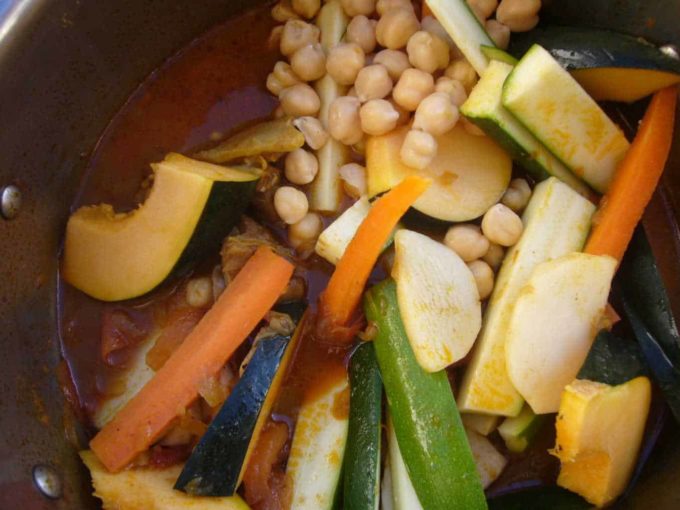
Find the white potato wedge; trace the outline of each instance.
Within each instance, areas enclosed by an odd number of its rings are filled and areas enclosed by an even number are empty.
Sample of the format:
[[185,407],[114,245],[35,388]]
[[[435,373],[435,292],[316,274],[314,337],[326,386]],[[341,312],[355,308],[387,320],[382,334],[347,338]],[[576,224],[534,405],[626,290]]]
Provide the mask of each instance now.
[[572,253],[565,256],[540,264],[520,292],[509,322],[509,328],[506,341],[506,363],[511,381],[536,414],[558,412],[562,390],[574,380],[587,355],[597,332],[599,322],[606,305],[617,262],[613,257],[578,253]]
[[442,244],[422,234],[407,230],[398,230],[395,236],[395,261],[392,273],[397,285],[397,295],[400,313],[411,347],[420,366],[427,371],[436,372],[465,357],[471,348],[481,327],[481,303],[473,275],[467,266],[457,254]]

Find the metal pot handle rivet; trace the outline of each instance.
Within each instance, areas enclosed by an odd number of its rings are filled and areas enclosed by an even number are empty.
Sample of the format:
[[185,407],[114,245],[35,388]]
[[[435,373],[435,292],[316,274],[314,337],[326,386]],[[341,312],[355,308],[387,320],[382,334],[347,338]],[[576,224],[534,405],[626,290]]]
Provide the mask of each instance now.
[[14,185],[9,185],[2,188],[0,192],[0,210],[3,218],[7,220],[14,219],[18,214],[22,204],[22,194],[18,187]]
[[33,476],[34,482],[38,490],[46,497],[52,499],[59,499],[62,495],[62,483],[61,478],[54,468],[47,465],[36,465],[33,469]]

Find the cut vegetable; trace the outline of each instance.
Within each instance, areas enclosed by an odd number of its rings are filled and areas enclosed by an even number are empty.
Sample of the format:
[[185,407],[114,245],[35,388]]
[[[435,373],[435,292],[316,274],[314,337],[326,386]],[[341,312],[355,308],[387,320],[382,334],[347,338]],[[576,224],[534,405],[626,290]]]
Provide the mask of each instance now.
[[391,275],[396,282],[400,314],[412,349],[421,367],[429,372],[437,372],[465,357],[471,348],[481,327],[481,304],[475,280],[468,266],[454,251],[422,234],[407,230],[398,230],[395,236],[395,260]]
[[414,489],[405,463],[401,454],[397,439],[391,419],[388,419],[387,430],[387,439],[389,451],[389,464],[391,479],[393,504],[395,510],[422,510],[423,508]]
[[[484,45],[480,47],[482,52],[487,58],[489,61],[489,66],[493,60],[499,61],[512,66],[516,65],[518,62],[518,60],[510,54],[503,50],[497,47],[493,46],[486,46]],[[486,71],[485,69],[484,76],[488,71],[488,66]]]
[[574,380],[587,356],[593,341],[607,301],[617,262],[613,257],[573,253],[538,265],[519,293],[509,321],[505,343],[506,365],[511,382],[537,414],[558,412],[562,392],[567,384]]
[[487,436],[497,428],[500,419],[499,416],[479,414],[475,413],[462,413],[461,416],[462,421],[466,429],[474,431],[482,435]]
[[299,413],[287,466],[286,477],[291,489],[291,508],[302,510],[329,510],[333,507],[339,487],[348,431],[348,403],[347,394],[349,390],[347,378],[342,377],[322,393],[304,402]]
[[512,155],[512,157],[537,179],[544,180],[552,175],[560,179],[582,195],[587,197],[592,194],[588,187],[581,181],[516,119],[500,104],[504,82],[513,69],[512,65],[499,61],[492,61],[464,104],[460,112],[477,125],[489,136],[495,140]]
[[271,308],[286,287],[293,271],[294,266],[265,247],[260,247],[186,339],[157,373],[123,409],[91,440],[90,447],[109,471],[119,471],[162,436],[178,416],[197,397],[199,388],[203,380],[216,374],[235,350]]
[[622,384],[641,375],[647,375],[648,371],[644,359],[643,354],[638,344],[630,340],[617,337],[608,331],[603,330],[598,333],[585,361],[578,374],[578,379],[585,379],[612,385]]
[[437,19],[469,62],[480,76],[484,74],[488,61],[481,49],[481,45],[494,47],[495,45],[474,13],[465,0],[427,0],[427,5]]
[[162,469],[144,468],[137,468],[114,474],[108,472],[91,451],[83,451],[79,454],[90,472],[95,491],[94,495],[101,499],[105,510],[242,510],[249,510],[248,506],[239,496],[216,498],[189,496],[180,492],[173,490],[173,484],[182,466],[174,466]]
[[331,332],[338,327],[346,326],[360,302],[362,293],[371,271],[391,233],[403,215],[413,203],[429,186],[429,180],[416,176],[409,176],[388,193],[376,201],[345,251],[320,299],[320,309],[323,323],[321,328],[326,328]]
[[478,473],[481,479],[483,487],[486,488],[492,484],[501,474],[508,462],[506,458],[500,453],[496,449],[486,437],[474,431],[466,429],[466,433]]
[[[272,405],[277,396],[295,346],[290,337],[276,336],[259,340],[243,374],[187,461],[175,484],[175,489],[194,495],[205,496],[232,496],[240,484],[251,454],[257,443],[261,429],[269,416]],[[293,337],[300,337],[299,333]]]
[[640,38],[621,33],[586,27],[545,26],[537,28],[526,34],[514,34],[510,46],[514,55],[522,55],[532,44],[538,44],[547,49],[558,62],[569,71],[572,75],[596,101],[604,100],[628,102],[636,101],[658,90],[680,82],[680,62],[664,53],[658,48]]
[[347,510],[378,510],[380,499],[381,437],[382,409],[382,383],[372,343],[368,342],[359,346],[352,355],[349,368],[350,388],[350,404],[348,437],[344,463],[344,487],[343,508]]
[[385,135],[369,137],[366,146],[368,192],[371,197],[390,189],[408,176],[416,175],[432,179],[432,186],[414,203],[414,208],[427,215],[443,221],[466,221],[482,216],[489,208],[500,200],[510,181],[512,161],[505,152],[491,138],[469,134],[461,124],[457,124],[450,132],[437,137],[438,151],[432,163],[425,170],[417,170],[402,164],[400,156],[400,148],[408,131],[407,125]]
[[461,410],[468,412],[514,416],[521,411],[523,400],[508,377],[505,356],[505,344],[509,320],[517,297],[536,266],[540,263],[581,249],[590,226],[590,220],[595,209],[594,205],[555,178],[550,178],[536,187],[523,216],[524,232],[519,242],[508,251],[498,276],[483,322],[482,330],[476,344],[471,361],[465,372],[458,400]]
[[581,495],[595,505],[602,506],[612,501],[622,493],[632,473],[640,446],[649,409],[651,396],[651,388],[648,378],[639,377],[619,386],[612,386],[585,380],[576,380],[565,389],[556,423],[557,435],[555,449],[551,452],[560,459],[561,466],[557,484]]
[[668,158],[673,138],[677,91],[675,86],[656,93],[647,109],[631,147],[618,167],[609,191],[602,200],[594,221],[594,227],[588,239],[585,251],[594,254],[607,254],[621,261],[635,229],[658,183]]
[[548,419],[548,415],[538,415],[534,413],[529,405],[525,405],[519,415],[515,417],[506,418],[499,427],[498,431],[510,451],[517,453],[523,452],[529,445],[542,426]]
[[542,143],[577,175],[599,192],[607,191],[617,166],[623,158],[629,145],[621,129],[612,122],[589,95],[547,51],[535,44],[520,61],[504,82],[502,104],[531,131]]
[[223,167],[190,159],[178,154],[169,154],[163,161],[152,165],[154,172],[154,184],[146,201],[134,212],[117,214],[109,204],[82,207],[72,214],[67,225],[61,276],[70,284],[91,296],[104,301],[115,301],[131,298],[147,293],[163,281],[173,269],[217,249],[222,239],[234,225],[249,202],[259,174],[254,171]]
[[388,280],[368,290],[365,296],[364,308],[367,319],[377,325],[377,334],[373,342],[386,393],[388,405],[398,443],[419,500],[424,508],[445,510],[462,509],[471,510],[487,507],[483,491],[447,376],[445,372],[427,373],[418,364],[409,343],[400,317],[395,282]]

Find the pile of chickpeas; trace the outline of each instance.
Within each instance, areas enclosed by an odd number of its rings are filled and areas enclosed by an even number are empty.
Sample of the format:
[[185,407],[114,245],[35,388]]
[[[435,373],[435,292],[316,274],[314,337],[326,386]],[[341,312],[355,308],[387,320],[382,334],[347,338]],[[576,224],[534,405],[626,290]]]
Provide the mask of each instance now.
[[[313,183],[319,171],[319,162],[314,152],[333,139],[353,149],[353,162],[340,167],[339,173],[345,193],[354,199],[366,194],[366,169],[362,164],[365,137],[383,135],[402,125],[410,126],[400,151],[401,162],[416,169],[426,169],[437,154],[437,137],[449,132],[461,119],[466,130],[474,134],[484,135],[477,127],[460,118],[459,109],[478,80],[475,70],[462,55],[440,23],[431,16],[419,18],[411,0],[338,0],[349,20],[342,42],[325,51],[321,44],[321,32],[313,21],[321,6],[321,0],[281,0],[272,10],[273,17],[284,24],[274,28],[272,36],[286,60],[278,61],[267,79],[267,89],[280,99],[278,114],[294,118],[293,124],[305,135],[306,146],[288,154],[285,161],[285,175],[291,186],[283,186],[275,192],[274,207],[281,219],[289,225],[289,239],[294,247],[313,245],[323,226],[321,218],[316,212],[310,212],[307,197],[299,188]],[[541,0],[484,0],[468,0],[469,5],[498,47],[507,49],[511,31],[528,31],[537,24]],[[503,252],[497,246],[510,246],[507,237],[517,230],[517,222],[502,236],[495,219],[520,208],[500,205],[502,212],[490,209],[482,225],[487,248],[482,255],[466,258],[481,275],[485,270],[477,264],[487,252]],[[312,84],[316,81],[329,78],[347,91],[325,106]],[[324,107],[327,112],[327,129],[318,117]],[[461,224],[450,230],[449,241],[455,237],[456,228],[472,228]]]

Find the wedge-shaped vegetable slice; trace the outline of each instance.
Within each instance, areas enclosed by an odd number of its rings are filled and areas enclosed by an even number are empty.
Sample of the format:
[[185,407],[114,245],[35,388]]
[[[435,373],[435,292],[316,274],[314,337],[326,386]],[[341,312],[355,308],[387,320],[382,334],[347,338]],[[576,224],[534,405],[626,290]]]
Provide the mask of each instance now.
[[496,46],[493,42],[476,16],[465,0],[427,0],[427,5],[445,29],[457,46],[479,75],[483,75],[488,62],[487,58],[481,50],[481,46]]
[[429,372],[437,372],[465,357],[471,348],[481,327],[481,303],[473,275],[463,260],[454,251],[422,234],[407,230],[398,230],[395,236],[395,260],[392,275],[396,283],[400,314],[412,349],[421,367]]
[[542,426],[547,420],[548,416],[535,414],[529,405],[525,405],[519,415],[515,417],[506,418],[498,428],[498,432],[504,440],[508,450],[518,453],[522,452],[528,447],[530,443]]
[[585,360],[592,344],[609,295],[612,279],[618,263],[613,257],[592,255],[581,253],[572,253],[565,256],[545,262],[536,267],[530,278],[520,291],[509,321],[505,348],[508,373],[514,386],[537,414],[557,412],[564,387],[574,380]]
[[391,419],[388,419],[387,434],[390,475],[391,479],[393,508],[396,510],[423,510],[412,483],[405,463],[400,450],[397,439]]
[[[518,61],[515,57],[503,50],[497,47],[493,46],[484,46],[483,44],[480,48],[482,52],[489,60],[489,66],[493,60],[498,61],[508,64],[512,66],[516,65]],[[488,67],[484,72],[485,75],[488,70]]]
[[154,183],[148,198],[138,209],[129,213],[116,213],[110,204],[82,207],[72,214],[67,224],[62,269],[62,275],[67,282],[91,296],[104,301],[115,301],[131,298],[147,293],[163,281],[173,269],[219,248],[219,243],[235,224],[249,202],[259,176],[257,172],[224,167],[190,159],[178,154],[169,154],[163,161],[152,165],[154,172]]
[[486,488],[492,484],[501,474],[508,462],[508,461],[491,443],[486,437],[472,430],[466,429],[466,433],[478,473],[481,479],[483,487]]
[[402,164],[400,157],[400,148],[408,131],[408,126],[399,128],[385,135],[369,137],[366,146],[367,176],[368,194],[372,197],[394,187],[407,176],[418,175],[432,180],[431,186],[415,203],[413,207],[424,214],[443,221],[466,221],[483,215],[489,207],[497,203],[507,187],[511,176],[512,161],[503,149],[489,138],[468,133],[461,124],[457,124],[451,131],[437,138],[438,152],[432,163],[425,170],[417,170]]
[[362,197],[346,210],[321,233],[317,241],[315,248],[316,253],[332,264],[336,265],[344,253],[346,249],[359,227],[370,211],[370,203],[366,197]]
[[464,425],[467,430],[471,430],[486,437],[497,428],[500,420],[499,416],[474,413],[462,413],[461,418]]
[[511,416],[517,415],[521,410],[523,400],[508,376],[505,358],[505,343],[509,321],[513,308],[521,289],[528,280],[535,267],[540,263],[581,249],[589,229],[595,206],[556,178],[551,178],[537,185],[523,216],[524,232],[519,242],[508,251],[500,271],[483,320],[482,330],[474,348],[471,362],[465,372],[458,400],[462,411]]
[[340,377],[320,394],[315,394],[303,403],[299,413],[286,471],[286,477],[291,489],[291,508],[303,510],[331,510],[337,497],[340,487],[341,473],[348,432],[348,410],[343,408],[348,402],[347,394],[349,390],[347,377]]
[[423,370],[417,362],[409,343],[400,317],[395,283],[390,279],[372,288],[365,294],[364,309],[367,319],[377,325],[378,332],[373,342],[398,443],[418,498],[424,508],[435,510],[477,509],[486,508],[485,498],[447,376],[445,371],[430,373]]
[[504,82],[513,69],[512,65],[499,61],[492,61],[464,104],[460,112],[477,125],[489,136],[495,140],[518,162],[537,179],[544,180],[552,175],[560,179],[582,195],[587,196],[592,193],[588,187],[579,179],[558,159],[527,129],[503,107],[501,100]]
[[561,466],[557,484],[581,495],[590,502],[598,506],[602,506],[614,500],[624,489],[632,473],[641,443],[651,399],[651,386],[647,377],[639,377],[617,387],[585,380],[576,380],[565,388],[556,422],[556,446],[552,453],[560,459]]
[[181,466],[174,466],[162,469],[144,468],[138,468],[116,473],[110,473],[97,459],[92,451],[81,451],[80,456],[90,471],[94,488],[94,495],[102,500],[104,510],[111,510],[249,510],[248,506],[239,496],[223,497],[218,498],[190,496],[178,491],[172,490],[174,481],[181,470]]
[[628,149],[629,144],[620,128],[613,123],[590,96],[558,62],[542,47],[534,45],[520,61],[504,82],[502,104],[519,120],[554,154],[576,174],[599,192],[607,191],[615,170]]

